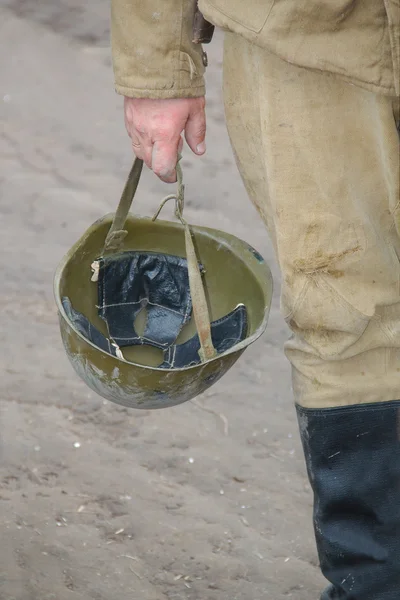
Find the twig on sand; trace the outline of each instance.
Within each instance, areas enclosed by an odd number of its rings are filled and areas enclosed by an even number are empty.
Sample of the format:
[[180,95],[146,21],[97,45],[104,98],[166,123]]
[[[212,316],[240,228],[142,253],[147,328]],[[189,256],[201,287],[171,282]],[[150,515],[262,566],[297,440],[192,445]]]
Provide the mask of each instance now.
[[218,412],[206,407],[201,403],[197,400],[194,399],[190,401],[194,404],[194,405],[202,410],[211,414],[212,414],[217,417],[222,421],[223,425],[223,431],[225,436],[229,436],[229,422],[226,416],[222,413],[218,413]]
[[132,567],[129,567],[130,571],[139,579],[141,580],[144,578],[136,572]]

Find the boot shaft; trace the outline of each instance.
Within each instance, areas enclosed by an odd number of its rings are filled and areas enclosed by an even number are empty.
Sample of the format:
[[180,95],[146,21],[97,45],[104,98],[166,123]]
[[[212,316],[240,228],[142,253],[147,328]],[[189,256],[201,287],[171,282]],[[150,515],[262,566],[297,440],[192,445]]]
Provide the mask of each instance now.
[[317,410],[297,407],[301,436],[306,460],[309,479],[314,493],[314,527],[321,569],[325,576],[333,585],[324,592],[321,600],[400,600],[400,400],[391,402]]

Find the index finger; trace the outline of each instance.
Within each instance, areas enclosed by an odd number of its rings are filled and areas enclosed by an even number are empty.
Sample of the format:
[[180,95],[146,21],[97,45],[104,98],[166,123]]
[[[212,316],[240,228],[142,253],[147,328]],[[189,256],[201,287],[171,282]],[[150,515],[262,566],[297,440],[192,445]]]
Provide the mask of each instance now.
[[153,143],[152,160],[152,170],[160,179],[168,183],[172,183],[176,182],[176,166],[178,158],[178,155],[182,148],[183,142],[182,138],[179,136],[176,140],[165,142],[157,141]]

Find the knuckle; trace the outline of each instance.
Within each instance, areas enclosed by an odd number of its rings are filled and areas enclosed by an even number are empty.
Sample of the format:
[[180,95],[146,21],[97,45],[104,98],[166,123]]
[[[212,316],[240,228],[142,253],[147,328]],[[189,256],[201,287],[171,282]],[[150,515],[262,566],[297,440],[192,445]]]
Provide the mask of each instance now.
[[167,140],[171,140],[178,137],[180,133],[180,122],[181,120],[171,115],[167,116],[164,114],[159,115],[155,115],[153,119],[152,118],[151,129],[154,137],[158,139]]
[[153,129],[153,138],[158,141],[164,141],[169,142],[177,138],[179,134],[177,132],[175,127],[169,123],[164,123],[160,124]]
[[135,126],[135,128],[138,133],[139,134],[144,137],[149,137],[149,128],[148,124],[144,121],[139,120],[141,121],[136,121]]

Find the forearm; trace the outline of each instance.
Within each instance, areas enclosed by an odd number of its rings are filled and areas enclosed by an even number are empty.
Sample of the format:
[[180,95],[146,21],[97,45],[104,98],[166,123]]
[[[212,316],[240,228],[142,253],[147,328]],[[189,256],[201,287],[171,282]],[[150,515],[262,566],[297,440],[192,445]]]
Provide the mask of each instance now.
[[195,0],[112,0],[112,51],[116,91],[124,96],[140,98],[165,98],[198,97],[205,94],[204,79],[203,52],[201,46],[192,42],[192,30]]

